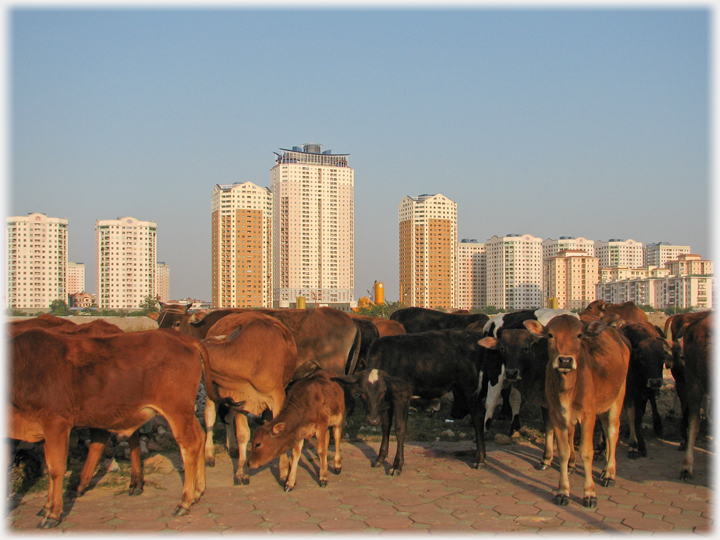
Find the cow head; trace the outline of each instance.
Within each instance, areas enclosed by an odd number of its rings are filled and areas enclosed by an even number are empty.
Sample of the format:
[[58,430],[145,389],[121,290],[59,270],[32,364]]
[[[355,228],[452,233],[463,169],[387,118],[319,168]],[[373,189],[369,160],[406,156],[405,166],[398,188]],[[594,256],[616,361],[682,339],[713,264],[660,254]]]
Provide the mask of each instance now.
[[665,339],[660,337],[652,337],[644,340],[639,343],[634,353],[635,360],[637,364],[635,368],[639,376],[640,381],[658,395],[663,382],[663,369],[664,365],[668,364],[672,365],[673,355],[673,350],[672,343]]
[[587,324],[574,317],[566,315],[562,315],[554,318],[545,326],[534,320],[529,320],[524,322],[525,327],[532,333],[539,337],[543,337],[547,339],[550,366],[561,375],[566,375],[577,370],[579,360],[582,351],[584,338],[595,337],[607,328],[607,323],[601,320],[592,321]]
[[275,422],[271,421],[257,428],[253,434],[251,446],[251,453],[247,461],[249,468],[256,468],[264,465],[293,446],[294,442],[290,436],[286,432],[286,424],[283,422]]
[[535,355],[534,345],[544,338],[531,334],[528,330],[522,329],[505,329],[497,339],[489,336],[482,339],[477,343],[481,346],[491,350],[496,350],[501,354],[505,368],[505,379],[510,382],[517,381],[530,374],[532,368],[534,353]]
[[373,426],[378,426],[381,422],[381,414],[388,390],[388,380],[389,376],[386,372],[376,369],[368,369],[357,372],[353,375],[333,377],[333,380],[349,385],[353,395],[359,395],[366,412],[366,419],[367,423]]
[[178,304],[167,304],[159,301],[161,311],[151,318],[157,321],[158,325],[158,328],[169,328],[177,330],[180,330],[182,326],[190,316],[188,313],[191,304],[182,305]]

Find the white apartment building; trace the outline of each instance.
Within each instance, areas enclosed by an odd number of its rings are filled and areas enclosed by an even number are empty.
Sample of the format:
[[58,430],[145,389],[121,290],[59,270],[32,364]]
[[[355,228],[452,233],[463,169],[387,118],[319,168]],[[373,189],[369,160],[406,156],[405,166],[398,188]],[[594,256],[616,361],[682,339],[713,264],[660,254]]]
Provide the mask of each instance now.
[[714,276],[710,275],[703,276],[693,275],[657,275],[652,277],[600,283],[596,286],[597,298],[602,299],[609,303],[621,303],[632,300],[636,305],[648,305],[656,309],[664,309],[668,307],[708,309],[712,309],[714,305]]
[[645,255],[644,266],[648,267],[649,266],[664,267],[667,262],[678,259],[681,255],[690,254],[691,250],[690,246],[671,245],[667,242],[658,242],[660,243],[649,244],[644,248]]
[[49,217],[41,213],[31,213],[26,216],[6,217],[7,275],[7,287],[6,308],[36,308],[47,309],[54,300],[68,301],[67,278],[68,254],[68,219]]
[[163,302],[167,303],[170,298],[170,266],[164,262],[158,262],[156,266],[156,280],[157,300]]
[[557,307],[561,309],[581,309],[596,299],[596,285],[598,281],[598,266],[599,262],[596,257],[588,256],[584,250],[562,250],[557,255],[543,259],[544,269],[543,273],[544,291],[546,301],[545,305],[549,308],[548,301],[551,297],[557,299]]
[[549,238],[543,241],[542,245],[543,251],[543,259],[557,256],[559,252],[564,251],[574,252],[579,251],[590,257],[595,257],[595,241],[586,239],[582,237],[561,236],[558,240]]
[[714,265],[712,261],[702,259],[700,255],[694,254],[684,254],[686,255],[681,255],[675,260],[666,262],[666,266],[672,275],[710,275],[714,274]]
[[156,273],[157,269],[157,226],[155,222],[138,220],[132,217],[126,217],[113,220],[97,220],[95,228],[96,234],[96,303],[100,309],[138,309],[148,296],[156,299],[157,293]]
[[67,262],[67,296],[85,291],[85,266],[83,263]]
[[486,242],[486,275],[487,305],[506,310],[513,310],[538,308],[543,306],[543,278],[542,239],[526,234],[524,235],[509,235],[502,237],[494,236]]
[[355,306],[354,293],[354,170],[348,166],[347,154],[334,154],[329,150],[323,151],[321,144],[306,144],[290,149],[281,149],[281,154],[276,153],[276,163],[270,172],[270,187],[273,197],[273,307],[290,307],[298,297],[304,297],[308,303],[344,307]]
[[482,308],[486,306],[485,271],[485,259],[486,245],[474,239],[462,239],[457,245],[457,272],[456,287],[458,300],[456,308],[468,310],[475,308]]
[[621,266],[632,268],[639,268],[644,266],[644,255],[643,244],[635,241],[631,239],[627,240],[619,239],[611,239],[608,241],[595,241],[595,255],[599,260],[600,268]]
[[456,286],[457,238],[457,204],[441,194],[424,194],[417,197],[406,196],[399,205],[399,277],[400,301],[407,306],[415,307],[452,309],[458,306]]
[[268,308],[272,306],[273,290],[273,196],[268,188],[261,187],[251,182],[226,185],[215,185],[212,194],[212,307]]

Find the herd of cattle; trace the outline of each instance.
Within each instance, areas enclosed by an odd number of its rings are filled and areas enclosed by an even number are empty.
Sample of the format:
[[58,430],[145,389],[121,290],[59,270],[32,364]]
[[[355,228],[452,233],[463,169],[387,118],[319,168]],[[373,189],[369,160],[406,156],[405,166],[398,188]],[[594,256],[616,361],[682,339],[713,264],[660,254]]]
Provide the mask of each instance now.
[[[76,494],[87,489],[111,432],[127,438],[131,455],[131,496],[143,491],[138,429],[155,415],[165,416],[180,450],[185,470],[182,498],[173,515],[185,515],[205,490],[205,466],[215,466],[213,430],[217,418],[226,423],[228,451],[239,458],[234,483],[248,484],[248,468],[257,468],[278,457],[285,491],[293,489],[304,439],[316,437],[320,462],[319,485],[327,485],[329,428],[335,441],[334,473],[341,473],[340,443],[343,418],[354,408],[354,396],[359,395],[369,424],[382,427],[382,441],[374,467],[383,464],[388,454],[391,428],[394,420],[397,449],[389,474],[401,474],[411,398],[438,399],[452,391],[452,418],[471,416],[477,449],[471,466],[482,469],[486,457],[484,436],[500,398],[512,412],[511,432],[520,428],[520,400],[540,406],[544,423],[545,449],[538,470],[550,467],[557,443],[560,477],[555,504],[569,504],[569,467],[575,464],[575,426],[581,424],[579,450],[585,472],[583,505],[590,507],[598,505],[592,473],[595,423],[599,420],[606,462],[601,477],[604,487],[614,484],[621,411],[625,410],[630,428],[630,459],[647,455],[641,421],[649,400],[656,434],[663,430],[655,399],[663,380],[663,366],[671,369],[682,408],[682,479],[693,477],[693,449],[709,384],[712,315],[710,311],[671,316],[663,329],[649,323],[646,314],[632,303],[610,305],[598,300],[579,313],[548,309],[526,310],[496,315],[449,313],[420,308],[400,309],[388,319],[349,314],[332,308],[298,309],[220,309],[190,313],[185,305],[161,304],[162,311],[151,314],[159,329],[128,333],[102,320],[80,325],[49,315],[10,323],[10,439],[43,442],[50,487],[39,528],[50,528],[60,523],[70,432],[75,427],[90,427],[91,442]],[[194,413],[200,382],[206,389],[205,432]],[[251,436],[248,417],[264,419]]]

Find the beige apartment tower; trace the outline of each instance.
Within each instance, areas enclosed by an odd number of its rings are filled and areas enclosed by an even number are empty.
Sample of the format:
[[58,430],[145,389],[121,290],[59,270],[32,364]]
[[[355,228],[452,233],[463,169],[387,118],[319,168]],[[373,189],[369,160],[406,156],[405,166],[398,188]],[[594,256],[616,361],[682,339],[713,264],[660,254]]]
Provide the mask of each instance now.
[[212,307],[268,308],[272,303],[273,254],[272,249],[272,219],[273,201],[270,191],[251,182],[228,185],[215,185],[212,195]]
[[588,256],[584,250],[562,250],[555,256],[544,259],[544,288],[546,300],[550,298],[556,298],[558,302],[557,307],[561,309],[580,310],[596,299],[596,285],[599,279],[598,270],[599,261],[596,257]]
[[400,301],[407,306],[416,307],[453,309],[457,307],[456,279],[457,269],[457,204],[441,194],[424,194],[417,197],[406,196],[399,205],[399,273]]
[[344,309],[354,303],[354,170],[348,166],[347,154],[334,154],[329,150],[323,151],[321,144],[306,144],[276,153],[276,163],[269,173],[273,202],[273,307],[288,307],[295,305],[297,297],[304,297],[308,304],[328,305]]
[[458,243],[456,288],[458,300],[457,308],[467,310],[486,307],[485,268],[485,259],[486,245],[474,239],[463,239]]
[[41,213],[31,213],[26,216],[6,217],[7,263],[7,287],[6,308],[34,308],[47,309],[54,300],[68,301],[67,278],[68,252],[68,220],[64,218],[53,218]]
[[83,263],[67,262],[67,292],[68,296],[79,293],[85,292],[85,266]]
[[147,297],[157,298],[156,278],[157,262],[157,223],[149,221],[141,221],[129,216],[113,220],[97,220],[95,229],[96,233],[96,302],[99,309],[137,309],[145,302]]

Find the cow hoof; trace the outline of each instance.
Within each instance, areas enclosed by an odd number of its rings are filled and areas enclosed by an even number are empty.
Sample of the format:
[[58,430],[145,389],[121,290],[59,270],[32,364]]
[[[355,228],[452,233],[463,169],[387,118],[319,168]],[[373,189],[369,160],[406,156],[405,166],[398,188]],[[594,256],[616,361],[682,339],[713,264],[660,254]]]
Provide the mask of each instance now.
[[597,498],[595,497],[587,497],[583,498],[583,506],[588,508],[592,508],[597,507]]
[[602,485],[605,487],[612,487],[616,485],[615,479],[613,478],[604,478],[602,482]]
[[60,521],[53,518],[45,517],[37,526],[37,528],[44,529],[45,529],[53,528],[59,525]]
[[44,517],[45,516],[49,513],[49,509],[45,507],[43,507],[37,512],[36,516],[40,517]]
[[384,460],[375,460],[377,461],[373,462],[371,466],[374,468],[378,467],[382,465]]
[[402,472],[402,469],[391,468],[388,474],[391,476],[400,476]]
[[473,469],[484,469],[486,466],[485,462],[475,462],[472,466]]
[[284,489],[285,492],[289,492],[293,490],[294,488],[294,486],[291,486],[287,484],[285,484]]
[[247,475],[242,475],[242,476],[234,478],[234,485],[249,485],[250,481],[249,476]]
[[320,480],[319,482],[319,486],[322,488],[326,487],[328,485],[328,481],[326,480]]
[[215,458],[213,457],[211,458],[207,458],[205,459],[205,463],[206,467],[215,467]]
[[683,470],[680,475],[680,479],[687,482],[693,478],[693,473],[687,470]]
[[334,474],[337,475],[341,474],[342,468],[340,467],[335,467],[334,470]]
[[143,486],[130,486],[129,492],[129,496],[137,496],[142,494],[143,492]]
[[543,462],[542,462],[537,465],[536,465],[535,469],[539,471],[544,471],[549,469],[549,465]]
[[190,513],[189,509],[183,508],[182,506],[178,505],[174,511],[172,515],[174,517],[180,517],[188,515]]
[[628,458],[631,459],[636,459],[639,457],[640,457],[638,452],[635,450],[630,450],[628,453]]
[[557,505],[562,506],[566,506],[568,505],[570,500],[569,496],[559,494],[554,497],[553,502]]

